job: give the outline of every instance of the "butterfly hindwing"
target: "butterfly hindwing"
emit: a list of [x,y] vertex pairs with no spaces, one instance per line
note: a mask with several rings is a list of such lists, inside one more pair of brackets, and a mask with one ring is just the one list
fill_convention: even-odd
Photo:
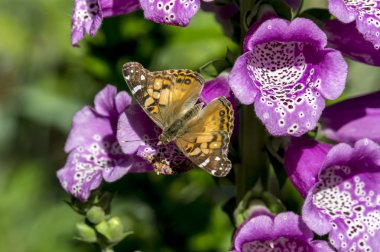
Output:
[[197,73],[190,70],[172,70],[151,72],[142,67],[142,65],[136,62],[128,62],[123,67],[123,75],[133,95],[144,110],[152,119],[157,125],[163,129],[171,125],[175,120],[179,118],[191,108],[195,104],[198,99],[204,83],[203,79]]
[[181,151],[193,162],[200,167],[204,169],[214,176],[226,176],[229,172],[231,168],[231,163],[227,156],[229,142],[233,129],[233,120],[234,116],[232,107],[229,101],[225,97],[220,97],[214,100],[205,107],[194,120],[189,121],[187,125],[185,125],[187,133],[177,138],[175,142]]

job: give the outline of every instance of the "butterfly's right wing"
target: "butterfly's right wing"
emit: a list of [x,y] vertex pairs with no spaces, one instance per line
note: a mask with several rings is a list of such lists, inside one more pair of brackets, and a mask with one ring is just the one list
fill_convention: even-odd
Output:
[[227,156],[228,152],[228,147],[233,128],[234,117],[232,105],[225,97],[219,97],[208,104],[199,114],[199,116],[195,118],[187,124],[184,125],[186,133],[175,140],[176,144],[183,153],[193,162],[199,167],[204,169],[214,176],[222,177],[227,175],[231,168],[231,163]]
[[172,70],[152,72],[148,71],[140,64],[136,62],[128,62],[123,67],[123,74],[127,84],[137,101],[148,115],[157,125],[163,129],[171,125],[175,120],[179,118],[192,107],[193,107],[198,99],[204,83],[203,79],[195,72],[188,70]]

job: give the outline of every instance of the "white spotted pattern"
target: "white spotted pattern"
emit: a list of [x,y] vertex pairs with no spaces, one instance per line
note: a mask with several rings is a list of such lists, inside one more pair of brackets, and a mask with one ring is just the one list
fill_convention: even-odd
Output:
[[[306,122],[299,119],[304,119],[306,115],[311,114],[316,116],[320,113],[314,112],[319,108],[316,104],[319,94],[318,90],[321,85],[321,79],[318,77],[312,64],[308,64],[306,59],[307,55],[311,55],[312,50],[310,46],[302,42],[284,42],[272,41],[267,43],[256,45],[253,50],[247,63],[248,72],[255,85],[260,91],[260,102],[268,108],[262,111],[262,120],[266,120],[273,117],[277,118],[277,123],[280,128],[286,127],[288,134],[297,134],[301,128],[307,128]],[[308,110],[306,111],[297,112],[297,122],[290,118],[299,107]]]
[[334,166],[323,171],[319,176],[320,180],[316,187],[316,191],[313,196],[313,204],[320,209],[323,214],[329,216],[333,230],[330,234],[330,242],[335,246],[340,247],[345,251],[364,251],[368,252],[376,250],[370,246],[370,242],[377,240],[380,233],[380,190],[376,181],[371,182],[371,178],[365,175],[363,180],[360,175],[354,175],[349,166]]

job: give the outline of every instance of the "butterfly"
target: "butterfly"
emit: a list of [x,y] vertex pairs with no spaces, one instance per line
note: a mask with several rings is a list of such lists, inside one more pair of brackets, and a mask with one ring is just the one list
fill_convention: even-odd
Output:
[[140,63],[134,62],[124,63],[123,70],[124,78],[132,94],[145,112],[154,122],[158,126],[163,130],[159,137],[159,144],[165,145],[174,142],[180,151],[197,166],[218,177],[225,176],[229,173],[232,165],[227,155],[230,138],[233,130],[234,112],[231,103],[224,97],[216,98],[203,108],[204,103],[197,103],[204,84],[203,78],[196,72],[189,70],[171,70],[151,72],[144,68]]

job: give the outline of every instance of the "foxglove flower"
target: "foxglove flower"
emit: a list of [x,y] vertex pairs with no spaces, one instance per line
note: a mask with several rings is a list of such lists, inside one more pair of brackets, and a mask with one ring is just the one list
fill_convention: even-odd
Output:
[[200,7],[200,0],[140,0],[140,3],[143,10],[145,18],[154,22],[162,24],[166,24],[180,26],[185,26],[189,24],[191,18],[196,14]]
[[285,169],[290,179],[294,184],[297,189],[304,198],[310,189],[317,181],[317,176],[322,165],[326,157],[328,152],[333,146],[328,144],[323,143],[304,137],[299,138],[292,138],[289,146],[287,147],[284,158],[284,163]]
[[[356,21],[356,26],[359,32],[363,34],[364,38],[372,43],[376,49],[380,49],[380,2],[377,0],[329,0],[329,9],[332,14],[339,20],[344,23],[348,23]],[[350,34],[346,34],[346,36],[350,36]]]
[[231,252],[268,251],[315,251],[326,252],[333,251],[329,246],[327,242],[323,241],[312,240],[314,234],[308,228],[298,215],[291,212],[284,212],[286,213],[281,213],[275,217],[270,214],[253,215],[241,225],[235,234],[233,244],[233,248]]
[[116,138],[116,129],[119,116],[125,109],[130,106],[131,99],[126,92],[121,92],[117,94],[116,87],[109,85],[98,93],[95,99],[95,108],[87,106],[76,113],[74,117],[71,130],[65,146],[65,151],[69,153],[67,161],[64,167],[56,172],[61,184],[66,191],[80,200],[85,201],[90,195],[90,191],[96,189],[100,185],[102,181],[112,182],[122,177],[128,172],[138,172],[138,167],[131,166],[143,161],[136,157],[124,154]]
[[324,235],[329,233],[329,239],[331,244],[340,251],[378,251],[379,246],[380,228],[380,146],[368,139],[364,139],[357,142],[354,147],[342,143],[337,145],[330,150],[320,170],[317,182],[309,191],[302,210],[302,217],[307,226],[319,235]]
[[355,26],[355,23],[353,22],[346,24],[343,23],[338,20],[326,20],[325,23],[325,29],[328,39],[329,46],[342,52],[344,56],[345,56],[356,61],[375,66],[380,66],[380,50],[375,49],[371,42],[365,40],[362,34],[358,32]]
[[327,43],[326,35],[310,20],[299,18],[295,19],[291,22],[277,18],[273,18],[264,22],[253,32],[249,31],[245,43],[245,52],[237,60],[230,74],[229,81],[232,91],[242,104],[254,104],[256,113],[271,134],[276,136],[287,135],[299,136],[314,128],[325,105],[323,97],[329,99],[335,99],[340,96],[344,88],[347,75],[347,66],[340,52],[325,47]]
[[141,7],[138,0],[75,0],[74,8],[71,21],[72,25],[71,30],[72,28],[71,39],[72,45],[77,45],[79,41],[83,39],[85,32],[91,36],[95,36],[96,33],[101,25],[103,18],[115,16],[129,13],[137,10]]
[[380,122],[380,92],[376,92],[374,93],[350,99],[344,101],[333,105],[326,108],[322,115],[322,129],[326,136],[328,138],[337,142],[342,142],[352,144],[358,140],[364,138],[368,138],[380,144],[380,132],[379,128]]

